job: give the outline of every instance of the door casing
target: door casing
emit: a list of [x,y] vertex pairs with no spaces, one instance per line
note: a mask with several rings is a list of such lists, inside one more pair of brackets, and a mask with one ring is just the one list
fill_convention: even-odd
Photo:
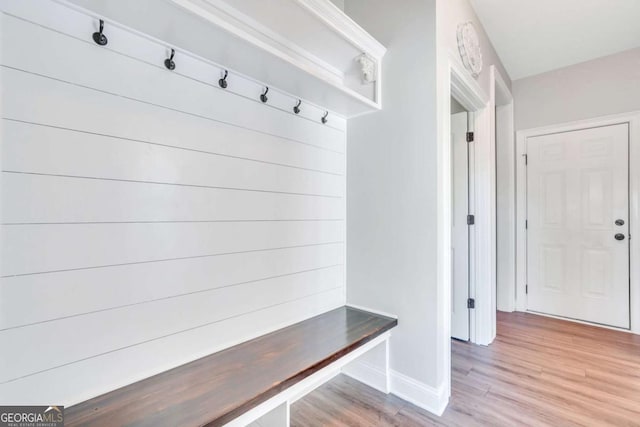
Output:
[[[516,139],[516,181],[517,202],[516,215],[517,219],[516,244],[516,274],[515,305],[517,311],[527,312],[526,284],[527,278],[527,258],[526,254],[527,246],[526,220],[527,180],[525,158],[527,151],[527,138],[554,133],[575,131],[587,128],[607,126],[625,123],[629,125],[629,197],[630,215],[629,219],[630,247],[630,298],[631,326],[628,331],[640,335],[640,261],[640,205],[640,111],[634,112],[596,118],[531,129],[518,131]],[[603,326],[601,327],[626,331],[628,330]],[[580,323],[588,323],[575,320],[569,320]]]
[[438,143],[437,234],[438,257],[437,278],[438,297],[436,302],[438,323],[436,329],[438,346],[436,352],[438,371],[443,377],[437,387],[439,399],[435,405],[437,414],[444,412],[451,394],[451,210],[451,144],[450,139],[451,97],[455,98],[467,111],[474,112],[473,130],[475,135],[476,144],[481,147],[482,161],[478,170],[482,172],[480,189],[482,197],[487,203],[480,207],[476,206],[476,226],[481,219],[482,231],[481,237],[483,261],[485,266],[481,273],[483,289],[470,289],[470,297],[477,297],[476,309],[470,313],[470,342],[487,345],[492,341],[491,324],[492,319],[491,306],[492,282],[490,275],[490,268],[493,262],[491,248],[490,227],[486,225],[492,218],[490,211],[491,197],[486,195],[491,190],[490,169],[491,157],[489,147],[491,143],[490,109],[489,98],[474,78],[470,75],[461,62],[457,53],[445,49],[438,52],[438,108]]

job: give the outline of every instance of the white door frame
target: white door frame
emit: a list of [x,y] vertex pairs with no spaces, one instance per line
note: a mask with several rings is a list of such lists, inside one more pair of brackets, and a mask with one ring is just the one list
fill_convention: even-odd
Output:
[[[437,89],[438,115],[437,210],[437,236],[438,252],[437,275],[437,326],[437,371],[443,374],[444,395],[441,402],[443,412],[451,392],[451,293],[452,289],[451,270],[452,263],[451,246],[452,185],[451,180],[451,142],[450,127],[451,97],[455,98],[467,111],[474,113],[475,155],[475,200],[489,200],[491,196],[490,161],[490,129],[489,98],[476,81],[466,70],[454,53],[442,50],[438,58],[438,85]],[[489,344],[485,340],[489,333],[484,332],[491,323],[490,304],[480,297],[492,293],[490,278],[479,276],[486,273],[487,268],[475,268],[474,279],[470,285],[470,298],[476,298],[476,309],[470,313],[470,341],[482,344]],[[491,259],[490,212],[481,211],[476,203],[476,224],[474,228],[476,250],[469,256],[488,265],[495,264],[495,260],[486,262],[486,258]],[[488,288],[479,293],[479,287]],[[475,286],[476,282],[483,286]]]
[[[527,266],[526,255],[527,241],[525,225],[526,217],[526,205],[527,195],[525,158],[526,150],[526,142],[528,138],[553,133],[573,131],[593,127],[598,127],[629,123],[629,154],[630,234],[633,237],[630,241],[630,301],[631,325],[630,332],[640,334],[640,262],[636,261],[640,258],[640,111],[596,118],[518,131],[517,136],[517,154],[516,158],[517,172],[517,226],[516,239],[517,243],[516,256],[516,311],[527,311],[526,293],[525,289],[527,277]],[[610,329],[622,330],[617,328]]]
[[[491,120],[492,129],[491,136],[494,140],[492,145],[500,157],[496,157],[494,180],[496,191],[496,219],[495,223],[496,245],[494,251],[496,262],[495,273],[496,291],[499,295],[494,294],[495,308],[501,311],[513,312],[515,310],[516,256],[516,183],[514,115],[514,98],[505,80],[497,68],[492,65],[490,69],[490,86],[491,106],[490,111],[493,116]],[[496,178],[500,173],[500,181]],[[495,337],[495,328],[492,335]]]

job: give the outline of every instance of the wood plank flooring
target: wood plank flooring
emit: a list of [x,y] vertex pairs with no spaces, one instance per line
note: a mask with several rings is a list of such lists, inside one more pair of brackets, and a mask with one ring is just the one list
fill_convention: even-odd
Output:
[[640,336],[621,332],[523,313],[498,313],[498,336],[490,347],[482,347],[456,341],[452,341],[452,395],[446,412],[439,418],[392,395],[385,395],[345,376],[341,375],[292,405],[291,426],[555,426],[640,426]]

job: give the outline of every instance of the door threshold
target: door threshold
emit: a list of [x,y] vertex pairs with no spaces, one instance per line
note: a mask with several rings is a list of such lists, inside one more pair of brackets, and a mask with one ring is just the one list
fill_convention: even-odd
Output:
[[591,322],[568,317],[561,316],[540,312],[527,309],[525,312],[530,314],[567,321],[580,324],[602,328],[616,331],[629,333],[637,335],[640,335],[637,331],[633,331],[629,328],[625,328],[608,325],[595,322]]

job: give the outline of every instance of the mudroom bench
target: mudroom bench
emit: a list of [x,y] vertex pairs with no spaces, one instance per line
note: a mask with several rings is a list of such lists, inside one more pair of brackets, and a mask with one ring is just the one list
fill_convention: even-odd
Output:
[[[350,307],[342,307],[218,352],[70,407],[65,412],[65,425],[70,426],[242,426],[251,425],[268,427],[289,426],[289,408],[293,402],[335,376],[356,359],[368,352],[379,351],[388,367],[388,342],[392,328],[397,325],[398,320]],[[386,378],[388,391],[388,368],[384,368]]]

